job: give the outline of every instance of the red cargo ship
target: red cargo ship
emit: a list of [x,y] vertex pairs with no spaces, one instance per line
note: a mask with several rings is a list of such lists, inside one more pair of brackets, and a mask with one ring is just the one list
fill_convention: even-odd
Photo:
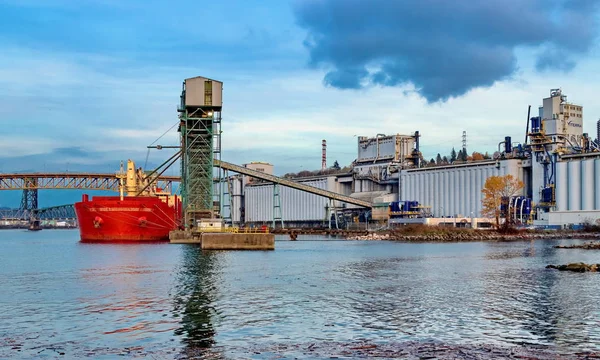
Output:
[[[75,209],[80,232],[80,241],[164,241],[169,240],[169,231],[180,228],[181,222],[181,202],[179,198],[153,185],[153,181],[146,176],[140,168],[136,170],[133,162],[129,160],[126,174],[122,170],[117,175],[120,182],[120,196],[95,196],[90,200],[88,195],[83,195],[82,201],[75,204]],[[125,185],[122,183],[125,178]]]

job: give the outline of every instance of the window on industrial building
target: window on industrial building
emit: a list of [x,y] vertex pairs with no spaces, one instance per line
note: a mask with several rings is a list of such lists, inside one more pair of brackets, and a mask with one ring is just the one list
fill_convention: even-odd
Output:
[[212,104],[212,81],[205,81],[205,87],[204,85],[205,94],[205,98],[204,105],[207,106],[211,106]]

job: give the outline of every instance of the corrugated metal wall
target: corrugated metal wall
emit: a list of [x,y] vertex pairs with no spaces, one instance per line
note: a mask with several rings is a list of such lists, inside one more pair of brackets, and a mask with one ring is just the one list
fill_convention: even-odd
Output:
[[400,200],[417,200],[420,204],[431,206],[432,213],[436,216],[454,216],[459,215],[470,216],[472,211],[474,216],[481,216],[481,202],[482,196],[481,191],[485,182],[488,177],[510,174],[522,180],[523,176],[520,160],[503,160],[497,167],[495,162],[452,167],[402,170],[400,178]]
[[[286,187],[279,186],[283,221],[321,221],[325,219],[326,215],[326,206],[330,203],[327,198],[304,192]],[[245,187],[245,218],[246,222],[268,222],[273,220],[273,184],[267,184],[266,185],[250,186]],[[301,183],[317,187],[324,190],[335,191],[334,186],[334,179],[323,178],[306,181],[302,181]]]

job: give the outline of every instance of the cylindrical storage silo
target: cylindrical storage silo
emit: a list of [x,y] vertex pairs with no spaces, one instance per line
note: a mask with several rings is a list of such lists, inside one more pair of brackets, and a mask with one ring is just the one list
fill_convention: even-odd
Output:
[[401,200],[405,197],[406,191],[406,173],[403,171],[401,171],[399,178],[399,200]]
[[475,179],[475,189],[474,189],[476,201],[475,206],[475,216],[480,216],[481,206],[482,194],[481,190],[483,189],[482,177],[483,177],[481,168],[476,168],[474,173]]
[[411,172],[410,176],[411,178],[411,182],[410,180],[411,185],[410,187],[411,191],[407,194],[407,199],[404,200],[409,200],[416,199],[417,195],[417,174],[419,174],[415,172]]
[[464,216],[468,215],[467,214],[468,200],[467,201],[468,196],[467,175],[466,171],[463,168],[461,171],[460,169],[461,194],[460,209],[459,213]]
[[428,172],[423,172],[423,177],[422,181],[423,185],[423,196],[422,205],[430,205],[430,199],[429,201],[430,191],[430,183],[429,179],[430,173]]
[[418,172],[414,172],[413,175],[413,192],[408,200],[414,200],[418,199],[419,186],[418,179]]
[[456,214],[462,214],[462,208],[464,203],[463,198],[465,193],[463,174],[461,169],[456,169],[456,184],[457,182],[456,189]]
[[470,210],[470,195],[471,189],[469,186],[469,169],[467,168],[462,171],[463,179],[463,190],[464,188],[463,200],[464,204],[462,208],[462,213],[464,217],[469,216]]
[[469,211],[468,215],[471,216],[472,211],[474,215],[475,214],[476,210],[477,193],[478,189],[476,187],[476,178],[475,180],[476,173],[476,169],[471,169],[467,171],[469,181],[468,183],[469,205]]
[[425,172],[421,172],[419,175],[420,196],[418,200],[419,204],[420,205],[424,205],[426,201],[426,184],[424,183],[425,179]]
[[448,174],[447,170],[443,170],[441,171],[442,179],[442,185],[443,183],[442,191],[442,195],[443,199],[441,212],[442,216],[446,216],[447,213],[448,215],[449,189]]
[[595,190],[594,192],[595,202],[595,210],[600,210],[600,159],[596,159],[594,160],[595,166],[594,178],[595,180],[594,186]]
[[573,211],[577,211],[581,210],[581,161],[576,160],[568,162],[568,185],[567,189],[568,203],[568,210]]
[[434,189],[433,198],[433,203],[431,204],[432,208],[431,210],[435,215],[436,217],[439,216],[440,197],[439,178],[439,172],[435,171],[433,175],[433,185]]
[[[568,170],[567,165],[569,164],[566,162],[558,162],[556,165],[556,172],[557,170],[555,187],[557,210],[560,211],[566,211],[568,207],[567,204],[567,198],[568,178],[567,174]],[[535,192],[539,189],[534,189]]]
[[456,215],[460,213],[460,207],[462,202],[461,200],[462,190],[461,183],[460,170],[456,170],[454,171],[455,177],[455,186],[456,190],[455,197],[454,211],[454,215]]
[[448,201],[446,210],[446,214],[449,216],[453,215],[454,193],[455,193],[454,182],[454,176],[453,171],[448,169],[447,171],[448,181]]
[[594,190],[594,159],[590,159],[582,162],[582,187],[581,196],[582,210],[593,210],[595,201]]
[[417,200],[419,195],[419,174],[418,172],[414,172],[413,175],[413,191],[411,195],[410,193],[410,198],[406,200]]
[[454,216],[456,215],[457,211],[457,206],[456,205],[458,197],[457,195],[458,189],[458,180],[457,171],[453,169],[449,172],[451,183],[450,181],[451,193],[449,211],[449,215]]

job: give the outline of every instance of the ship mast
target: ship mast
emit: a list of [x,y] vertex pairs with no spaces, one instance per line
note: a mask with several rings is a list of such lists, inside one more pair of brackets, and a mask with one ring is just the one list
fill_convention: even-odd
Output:
[[126,177],[126,175],[124,171],[124,166],[123,161],[121,161],[120,166],[120,171],[116,173],[116,178],[118,179],[119,183],[119,188],[120,200],[122,201],[124,197],[124,181],[123,181]]

